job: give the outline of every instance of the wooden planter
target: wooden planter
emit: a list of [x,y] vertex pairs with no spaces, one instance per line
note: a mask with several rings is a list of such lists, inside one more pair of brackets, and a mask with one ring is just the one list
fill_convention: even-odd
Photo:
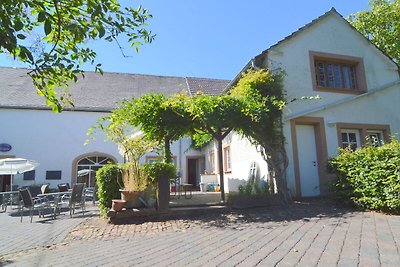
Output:
[[112,202],[112,210],[116,211],[117,212],[122,210],[125,206],[126,201],[125,200],[117,199],[113,199]]
[[140,191],[124,190],[120,189],[119,191],[121,192],[121,199],[125,201],[125,207],[128,209],[144,207],[142,201],[138,198],[144,196],[144,191]]

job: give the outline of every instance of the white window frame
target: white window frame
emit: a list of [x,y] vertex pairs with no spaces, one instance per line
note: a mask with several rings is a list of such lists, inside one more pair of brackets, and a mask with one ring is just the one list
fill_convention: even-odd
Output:
[[[367,130],[367,135],[370,139],[369,141],[371,145],[378,146],[382,146],[384,140],[383,135],[384,137],[383,131],[373,130]],[[373,139],[375,140],[372,140]]]
[[347,148],[348,146],[352,147],[352,145],[356,145],[355,149],[361,147],[360,135],[360,131],[356,129],[341,129],[341,134],[347,134],[347,140],[350,140],[349,135],[350,134],[355,134],[356,140],[355,144],[354,142],[352,142],[343,140],[343,137],[342,140],[342,144],[339,145],[343,148]]
[[216,173],[215,166],[216,168],[215,161],[216,163],[215,158],[215,151],[210,151],[209,154],[209,170],[210,174],[214,174]]
[[226,172],[230,172],[231,170],[231,151],[230,146],[227,146],[223,148],[224,166],[224,171]]

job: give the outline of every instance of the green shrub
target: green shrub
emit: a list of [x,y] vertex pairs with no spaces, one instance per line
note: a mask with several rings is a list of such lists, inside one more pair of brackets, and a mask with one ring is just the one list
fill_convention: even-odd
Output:
[[154,162],[152,163],[148,163],[144,164],[142,168],[143,168],[144,172],[146,172],[149,177],[150,181],[153,183],[157,183],[157,180],[163,178],[170,180],[176,178],[176,174],[177,170],[175,166],[174,165],[170,163],[158,162]]
[[329,168],[330,172],[337,174],[337,179],[333,184],[333,191],[340,200],[349,203],[353,203],[357,206],[362,208],[393,212],[400,212],[400,142],[394,139],[391,143],[387,143],[380,147],[370,146],[365,147],[352,151],[349,149],[340,149],[339,155],[329,160]]
[[245,183],[246,184],[239,185],[238,189],[240,195],[266,195],[270,194],[269,185],[266,181],[262,180],[258,182],[253,181],[255,180],[250,180]]
[[96,179],[98,188],[97,195],[99,200],[98,203],[101,215],[105,217],[112,204],[112,199],[119,199],[120,197],[119,188],[120,190],[120,184],[122,183],[121,178],[121,173],[120,168],[116,165],[106,165],[99,169],[96,173]]

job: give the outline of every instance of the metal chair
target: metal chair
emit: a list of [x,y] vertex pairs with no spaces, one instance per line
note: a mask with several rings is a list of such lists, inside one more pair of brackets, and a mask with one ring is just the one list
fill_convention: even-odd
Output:
[[70,196],[68,205],[70,210],[70,216],[71,218],[73,213],[74,214],[76,206],[79,206],[82,210],[84,216],[85,208],[85,201],[84,190],[85,184],[83,183],[77,183],[76,185],[75,183],[72,189],[71,196]]
[[43,215],[43,209],[49,207],[49,203],[44,199],[40,198],[32,198],[31,192],[30,192],[29,188],[24,188],[19,190],[19,191],[21,198],[21,206],[20,210],[21,216],[21,223],[22,221],[24,209],[29,209],[30,213],[31,222],[32,224],[33,215],[33,211],[36,210],[39,212],[39,218],[44,216]]
[[66,192],[70,189],[69,188],[68,184],[58,184],[58,188],[60,192]]

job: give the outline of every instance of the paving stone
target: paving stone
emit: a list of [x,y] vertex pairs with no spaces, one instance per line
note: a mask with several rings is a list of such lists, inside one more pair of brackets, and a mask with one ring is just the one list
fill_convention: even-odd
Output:
[[169,266],[256,266],[358,266],[400,266],[399,242],[400,238],[400,216],[339,209],[327,204],[315,202],[300,202],[284,208],[261,208],[245,210],[225,210],[219,214],[215,213],[198,215],[194,214],[183,217],[146,221],[146,219],[119,225],[110,224],[97,217],[96,210],[92,211],[93,216],[71,218],[63,216],[56,220],[38,220],[36,217],[31,225],[26,219],[21,225],[18,217],[11,217],[6,214],[0,214],[0,239],[7,241],[0,244],[0,265],[15,266]]

